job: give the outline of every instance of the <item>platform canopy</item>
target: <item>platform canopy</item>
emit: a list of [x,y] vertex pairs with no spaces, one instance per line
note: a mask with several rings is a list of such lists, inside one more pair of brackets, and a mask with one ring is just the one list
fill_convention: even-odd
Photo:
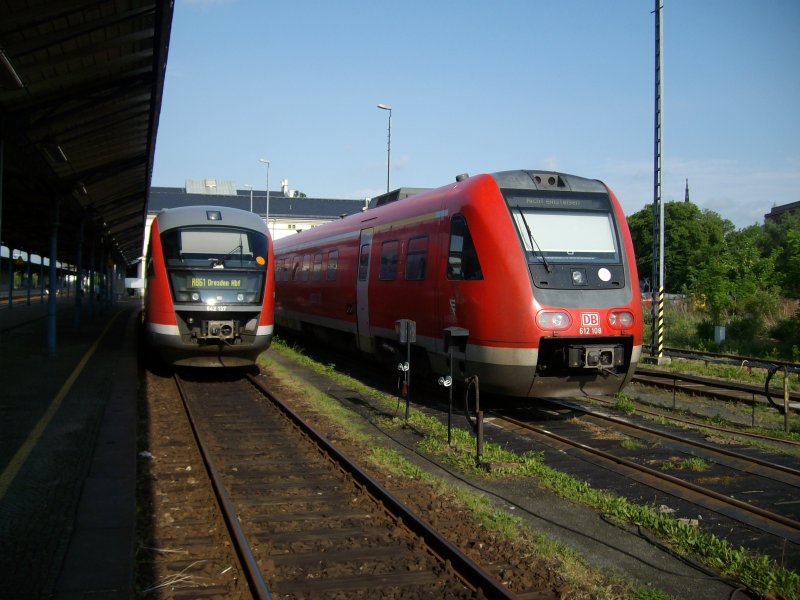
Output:
[[75,264],[79,226],[85,222],[85,241],[102,238],[119,264],[132,265],[140,258],[173,11],[172,1],[142,0],[0,0],[0,167],[2,173],[0,235],[4,246],[48,256],[53,206],[59,205],[58,260]]

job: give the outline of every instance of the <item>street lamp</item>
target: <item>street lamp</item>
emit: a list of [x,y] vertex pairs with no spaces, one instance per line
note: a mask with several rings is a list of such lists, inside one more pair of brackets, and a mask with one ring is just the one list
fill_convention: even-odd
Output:
[[267,168],[266,187],[266,220],[269,231],[270,206],[269,178],[269,173],[270,161],[265,159],[260,159],[259,162],[266,164]]
[[387,187],[386,191],[389,192],[390,188],[390,163],[391,141],[391,127],[392,107],[388,105],[382,103],[377,105],[378,108],[389,111],[388,124],[387,154]]
[[253,186],[251,185],[245,184],[245,188],[249,188],[250,194],[250,211],[252,214],[253,208]]

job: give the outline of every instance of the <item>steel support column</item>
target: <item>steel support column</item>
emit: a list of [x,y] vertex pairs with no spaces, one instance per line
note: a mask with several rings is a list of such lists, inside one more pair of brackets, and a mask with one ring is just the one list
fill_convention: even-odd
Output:
[[653,247],[651,289],[652,298],[651,313],[651,355],[660,361],[663,357],[664,325],[663,299],[664,295],[664,208],[662,196],[662,155],[663,151],[662,136],[663,131],[662,114],[662,53],[663,49],[662,36],[662,9],[661,0],[655,0],[655,112],[654,135],[654,189],[653,212]]
[[82,252],[86,217],[83,215],[80,221],[77,244],[76,261],[75,303],[74,320],[74,329],[78,331],[81,325],[83,288],[82,283],[83,276],[82,263]]
[[31,252],[29,251],[27,252],[26,271],[26,305],[30,306],[31,302],[31,291],[32,286],[31,277]]
[[95,290],[96,274],[96,243],[97,239],[95,235],[92,238],[90,253],[90,287],[89,314],[90,319],[94,319],[95,298],[96,294]]
[[57,262],[56,258],[57,254],[57,236],[59,224],[59,219],[60,199],[55,199],[51,217],[51,233],[49,255],[49,288],[47,326],[47,350],[49,354],[55,354],[56,348],[57,303]]
[[14,249],[9,245],[8,247],[9,253],[8,296],[8,308],[11,309],[13,308],[13,301],[14,279],[14,262],[13,257]]

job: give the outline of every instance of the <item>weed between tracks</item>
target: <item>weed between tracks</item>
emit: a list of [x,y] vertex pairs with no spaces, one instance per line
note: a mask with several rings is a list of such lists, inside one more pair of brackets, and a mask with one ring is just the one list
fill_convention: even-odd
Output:
[[[421,436],[419,451],[461,472],[488,477],[533,477],[542,486],[570,500],[592,507],[609,519],[624,525],[633,525],[652,532],[674,551],[696,559],[734,578],[762,594],[780,594],[789,598],[800,597],[800,575],[781,566],[767,556],[756,556],[743,548],[734,548],[727,541],[660,512],[659,507],[634,504],[626,499],[592,487],[587,483],[548,467],[538,453],[515,454],[491,443],[484,445],[484,461],[500,467],[487,471],[475,464],[474,437],[466,430],[453,428],[453,444],[447,444],[447,428],[440,421],[411,408],[408,424],[403,418],[386,418],[378,425],[384,428],[410,426]],[[497,510],[481,497],[455,489],[410,463],[401,454],[381,449],[373,449],[369,458],[379,467],[421,481],[449,495],[470,509],[476,521],[488,529],[511,540],[525,539],[538,557],[556,556],[562,565],[564,577],[574,584],[573,589],[585,590],[586,597],[609,597],[607,585],[598,574],[591,574],[574,552],[531,532],[524,532],[521,519]],[[324,366],[279,342],[273,341],[272,349],[378,403],[388,412],[395,410],[396,398],[370,388],[351,378],[336,372],[330,365]],[[352,412],[325,394],[318,391],[315,407],[340,424],[354,441],[361,443],[372,439],[368,434],[354,432]],[[652,589],[642,589],[617,597],[657,599]],[[273,362],[267,362],[269,369],[280,379],[282,369]],[[305,393],[314,394],[312,386],[306,386]],[[592,581],[593,589],[587,589],[587,581]]]

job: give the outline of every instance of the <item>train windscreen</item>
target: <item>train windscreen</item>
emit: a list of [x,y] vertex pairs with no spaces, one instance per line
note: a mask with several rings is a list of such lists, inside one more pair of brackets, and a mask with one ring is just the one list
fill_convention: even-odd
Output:
[[266,235],[251,230],[216,227],[192,227],[171,229],[162,233],[161,238],[164,256],[174,300],[179,303],[198,304],[213,306],[261,303],[267,266],[268,241]]
[[529,193],[520,195],[507,193],[506,198],[526,254],[533,260],[541,260],[542,255],[549,263],[600,262],[608,264],[620,262],[619,250],[614,219],[607,196],[581,194],[570,197],[555,197]]

